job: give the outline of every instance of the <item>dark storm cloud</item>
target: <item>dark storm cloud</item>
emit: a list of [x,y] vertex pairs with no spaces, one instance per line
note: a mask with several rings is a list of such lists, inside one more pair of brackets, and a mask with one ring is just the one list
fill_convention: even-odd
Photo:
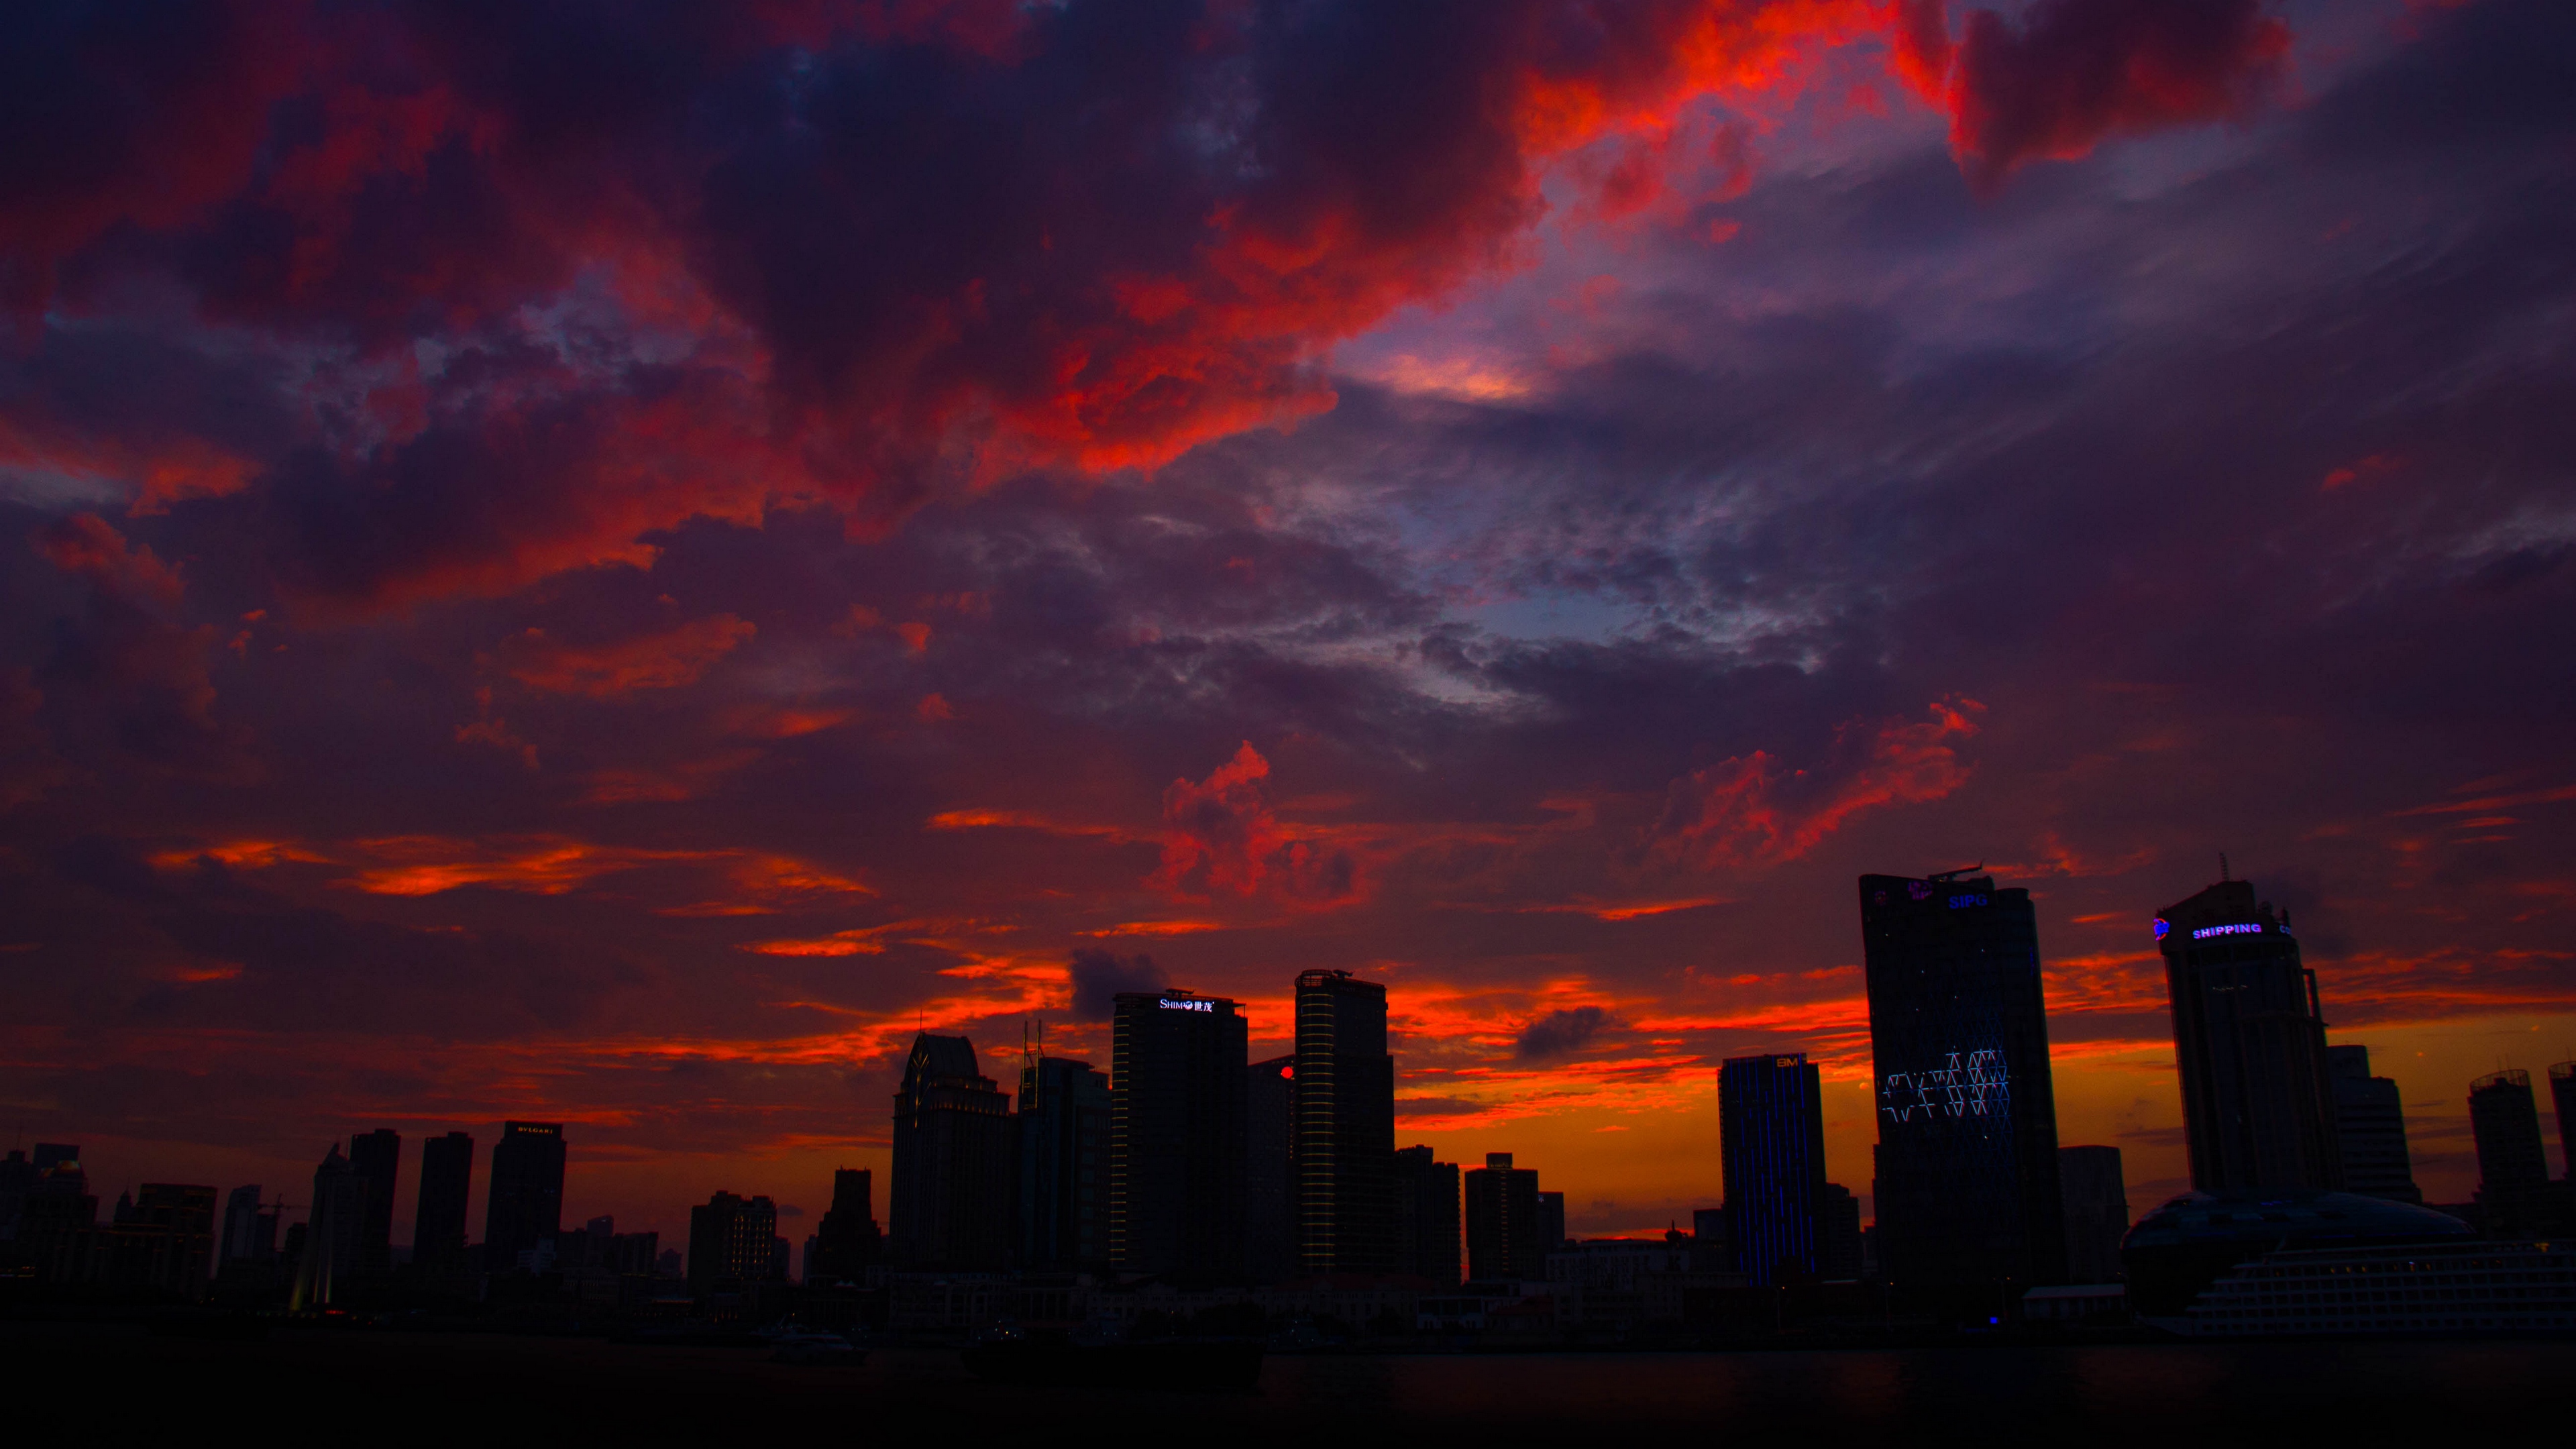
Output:
[[1077,1020],[1106,1021],[1115,1014],[1115,997],[1122,993],[1152,991],[1169,983],[1168,975],[1146,954],[1125,957],[1102,949],[1087,948],[1074,951],[1069,964],[1073,989],[1072,1010]]
[[1525,1026],[1515,1042],[1515,1055],[1523,1060],[1538,1061],[1569,1054],[1587,1045],[1610,1023],[1607,1013],[1597,1005],[1554,1010]]

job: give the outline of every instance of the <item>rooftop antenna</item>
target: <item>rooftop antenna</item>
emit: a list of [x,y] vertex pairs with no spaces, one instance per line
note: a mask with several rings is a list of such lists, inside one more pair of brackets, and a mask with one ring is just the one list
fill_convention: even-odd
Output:
[[1927,882],[1934,883],[1948,882],[1960,876],[1965,875],[1984,869],[1984,864],[1982,861],[1974,865],[1937,873],[1926,877]]
[[2232,881],[2227,855],[2222,851],[2219,855],[2222,882]]

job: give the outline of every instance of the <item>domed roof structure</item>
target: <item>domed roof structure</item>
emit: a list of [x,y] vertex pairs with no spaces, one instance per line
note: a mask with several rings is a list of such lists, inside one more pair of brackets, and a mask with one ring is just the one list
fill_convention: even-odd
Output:
[[2139,1220],[2123,1239],[2122,1256],[2133,1306],[2143,1315],[2179,1314],[2218,1277],[2239,1264],[2285,1249],[2332,1248],[2469,1238],[2475,1231],[2461,1220],[2417,1205],[2341,1192],[2311,1191],[2191,1193],[2173,1198]]

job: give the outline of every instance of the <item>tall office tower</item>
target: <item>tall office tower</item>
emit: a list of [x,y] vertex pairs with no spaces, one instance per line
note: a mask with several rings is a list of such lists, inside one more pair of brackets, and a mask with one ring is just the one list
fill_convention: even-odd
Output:
[[1247,1277],[1256,1284],[1278,1283],[1293,1277],[1297,1270],[1295,1211],[1290,1149],[1294,1106],[1294,1055],[1249,1064],[1245,1069]]
[[1469,1278],[1474,1281],[1537,1280],[1545,1274],[1543,1231],[1537,1171],[1514,1168],[1511,1153],[1487,1153],[1484,1167],[1462,1174]]
[[1863,1245],[1860,1207],[1856,1196],[1839,1184],[1828,1182],[1823,1185],[1822,1203],[1819,1215],[1819,1274],[1827,1280],[1858,1280],[1863,1274]]
[[1567,1241],[1564,1195],[1561,1191],[1542,1191],[1538,1194],[1539,1240],[1543,1263],[1545,1254],[1563,1248]]
[[1991,878],[1952,873],[1917,879],[1871,875],[1858,881],[1878,1110],[1875,1199],[1881,1271],[1895,1282],[1928,1285],[2058,1282],[2065,1266],[2054,1105],[2035,917],[2025,889],[1996,890]]
[[1791,1278],[1815,1276],[1822,1270],[1820,1233],[1826,1180],[1819,1070],[1801,1054],[1727,1058],[1720,1068],[1721,1157],[1730,1237],[1736,1253],[1736,1269],[1755,1285],[1769,1286]]
[[1245,1274],[1245,1079],[1247,1024],[1234,1001],[1177,989],[1119,994],[1114,998],[1110,1210],[1111,1257],[1120,1271],[1178,1275],[1196,1282],[1240,1281]]
[[2554,1064],[2548,1069],[2554,1112],[2562,1147],[2562,1167],[2569,1182],[2576,1185],[2576,1060]]
[[352,1169],[366,1184],[367,1199],[358,1270],[364,1276],[381,1278],[390,1274],[392,1222],[401,1148],[400,1134],[391,1129],[352,1135],[349,1156]]
[[2345,1191],[2409,1203],[2422,1203],[2422,1194],[2412,1178],[2400,1089],[2393,1079],[2371,1076],[2366,1045],[2340,1045],[2327,1048],[2328,1069],[2335,1105]]
[[896,1268],[930,1271],[999,1271],[1010,1266],[1014,1234],[1013,1201],[1017,1161],[1017,1127],[1011,1096],[982,1074],[970,1039],[923,1034],[916,1037],[894,1105],[889,1227],[891,1261]]
[[2225,880],[2161,912],[2154,925],[2165,961],[2193,1186],[2206,1192],[2341,1189],[2343,1180],[2334,1094],[2327,1074],[2325,1031],[2313,973],[2304,969],[2288,922],[2258,900],[2250,882]]
[[2476,1197],[2487,1230],[2511,1233],[2533,1230],[2544,1220],[2549,1189],[2545,1155],[2533,1089],[2527,1072],[2510,1068],[2483,1076],[2472,1082],[2468,1102],[2481,1178]]
[[1024,1063],[1019,1084],[1018,1261],[1021,1268],[1044,1272],[1096,1271],[1108,1266],[1112,1099],[1109,1077],[1081,1061],[1032,1055]]
[[265,1262],[274,1258],[276,1251],[276,1214],[263,1211],[260,1185],[248,1185],[235,1188],[226,1198],[219,1262]]
[[2130,1223],[2120,1149],[2108,1146],[2073,1146],[2060,1149],[2060,1178],[2064,1208],[2067,1275],[2072,1282],[2087,1284],[2111,1283],[2122,1276],[2120,1249]]
[[1424,1278],[1443,1289],[1456,1287],[1460,1280],[1460,1173],[1457,1164],[1437,1162],[1432,1148],[1419,1145],[1394,1153],[1398,1271]]
[[346,1302],[361,1269],[366,1221],[367,1187],[335,1141],[314,1173],[311,1204],[289,1302],[290,1310],[300,1311]]
[[459,1130],[424,1140],[414,1234],[413,1259],[416,1266],[441,1273],[453,1273],[465,1267],[466,1229],[474,1144],[472,1136]]
[[484,1241],[490,1271],[507,1272],[517,1265],[518,1255],[555,1239],[560,1232],[562,1195],[566,1164],[566,1144],[560,1124],[508,1120],[493,1152]]
[[1300,1273],[1387,1273],[1395,1269],[1392,1177],[1394,1068],[1387,1050],[1385,988],[1338,970],[1302,972],[1296,979],[1295,1121],[1292,1148],[1297,1195]]
[[[832,1202],[808,1242],[804,1277],[809,1283],[862,1282],[866,1269],[882,1261],[882,1239],[872,1208],[872,1173],[867,1169],[835,1169]],[[636,1271],[650,1272],[649,1265]]]
[[776,1281],[783,1276],[778,1261],[775,1206],[767,1196],[744,1197],[720,1189],[705,1203],[691,1207],[687,1269],[690,1292],[699,1297],[715,1291],[719,1283]]

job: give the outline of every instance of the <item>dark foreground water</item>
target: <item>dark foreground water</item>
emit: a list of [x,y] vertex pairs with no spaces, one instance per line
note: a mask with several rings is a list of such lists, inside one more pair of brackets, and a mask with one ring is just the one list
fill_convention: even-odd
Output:
[[1689,1435],[1691,1444],[1753,1444],[1796,1434],[1803,1444],[2024,1443],[2185,1446],[2247,1442],[2329,1446],[2564,1443],[2576,1404],[2576,1342],[2430,1342],[2241,1345],[1991,1346],[1883,1351],[1272,1358],[1254,1394],[1016,1389],[976,1383],[947,1352],[876,1352],[862,1368],[801,1368],[767,1362],[760,1352],[616,1345],[595,1341],[357,1333],[213,1344],[13,1325],[0,1334],[1,1420],[31,1431],[30,1446],[130,1442],[139,1436],[267,1434],[282,1443],[841,1445],[928,1434],[940,1449],[1002,1435],[1044,1445],[1085,1442],[1338,1445],[1402,1434],[1417,1443],[1604,1443],[1611,1434]]

